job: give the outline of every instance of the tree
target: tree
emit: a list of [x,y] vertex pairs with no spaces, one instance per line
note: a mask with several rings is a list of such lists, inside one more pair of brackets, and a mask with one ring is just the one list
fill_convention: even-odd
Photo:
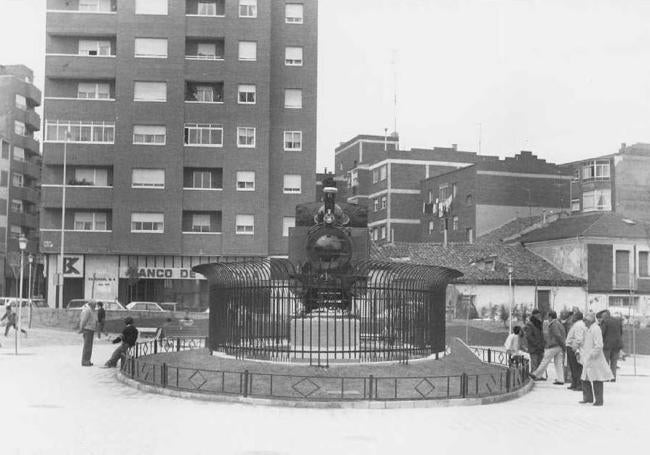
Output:
[[487,307],[483,306],[480,310],[480,315],[481,319],[487,319],[489,314],[489,310]]
[[490,319],[494,321],[498,320],[497,319],[498,307],[490,303],[489,307],[489,311]]
[[503,304],[502,304],[499,309],[499,319],[504,323],[504,327],[508,326],[507,325],[507,321],[509,320],[509,311],[507,307]]

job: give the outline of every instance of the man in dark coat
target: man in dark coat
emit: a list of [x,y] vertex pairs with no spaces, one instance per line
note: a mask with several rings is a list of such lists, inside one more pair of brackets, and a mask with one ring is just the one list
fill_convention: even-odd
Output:
[[603,352],[614,377],[611,381],[616,381],[616,375],[617,363],[621,349],[623,349],[623,331],[621,319],[613,317],[608,310],[603,310],[601,318],[600,327],[602,332],[603,342]]
[[543,326],[541,318],[541,314],[538,309],[534,309],[531,314],[529,320],[524,329],[527,351],[530,357],[530,367],[532,372],[538,367],[542,360],[544,352],[545,344],[543,333]]
[[129,348],[135,345],[138,335],[138,330],[134,325],[134,321],[132,317],[127,317],[124,321],[126,325],[120,336],[113,340],[113,344],[120,343],[113,353],[110,359],[105,363],[105,367],[116,367],[118,360],[124,357]]
[[566,342],[566,333],[564,327],[557,318],[557,313],[554,311],[549,311],[548,316],[548,324],[547,329],[544,334],[545,342],[545,348],[543,358],[538,368],[529,374],[534,380],[539,380],[545,372],[550,362],[553,361],[555,365],[556,377],[554,384],[559,385],[564,385],[564,353]]

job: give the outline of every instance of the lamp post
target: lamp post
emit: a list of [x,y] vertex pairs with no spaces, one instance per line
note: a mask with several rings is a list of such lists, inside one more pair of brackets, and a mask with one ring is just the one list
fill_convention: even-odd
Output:
[[23,299],[23,288],[24,266],[24,252],[27,247],[27,239],[22,233],[18,240],[20,252],[21,253],[20,260],[19,294],[17,314],[17,324],[15,328],[15,354],[18,355],[19,341],[19,333],[21,330],[21,326]]
[[28,268],[29,266],[28,275],[28,290],[29,312],[28,326],[31,330],[32,316],[32,269],[34,260],[34,256],[30,253],[28,256]]
[[509,333],[512,333],[512,312],[514,300],[514,290],[512,284],[512,276],[514,269],[512,264],[508,264],[507,268],[509,281],[509,288],[511,296],[510,300],[509,309]]
[[60,253],[58,263],[58,302],[56,306],[58,308],[63,308],[63,299],[64,275],[63,271],[64,263],[64,246],[65,236],[64,232],[65,226],[66,202],[67,169],[67,145],[70,134],[69,129],[66,129],[63,150],[63,171],[62,194],[61,230],[60,233]]

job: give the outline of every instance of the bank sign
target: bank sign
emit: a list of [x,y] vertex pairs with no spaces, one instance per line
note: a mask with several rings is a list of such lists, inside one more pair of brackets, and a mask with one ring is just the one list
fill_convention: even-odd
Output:
[[[185,268],[148,267],[137,267],[137,277],[141,279],[166,279],[173,280],[186,279],[191,280],[204,279],[203,275],[195,273],[191,269]],[[120,270],[120,278],[128,278],[127,269],[125,268]]]

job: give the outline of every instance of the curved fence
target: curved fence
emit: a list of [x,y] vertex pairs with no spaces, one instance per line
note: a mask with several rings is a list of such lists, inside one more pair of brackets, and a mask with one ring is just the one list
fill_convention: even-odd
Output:
[[511,362],[503,352],[484,348],[470,347],[484,362],[502,367],[491,373],[469,374],[465,373],[445,376],[358,376],[294,375],[256,372],[247,370],[215,370],[178,366],[157,360],[155,354],[166,352],[177,352],[206,347],[206,338],[176,338],[139,343],[130,350],[122,364],[122,374],[143,384],[176,390],[211,394],[272,399],[304,401],[365,401],[426,400],[460,398],[476,398],[504,394],[521,388],[529,382],[527,360]]

